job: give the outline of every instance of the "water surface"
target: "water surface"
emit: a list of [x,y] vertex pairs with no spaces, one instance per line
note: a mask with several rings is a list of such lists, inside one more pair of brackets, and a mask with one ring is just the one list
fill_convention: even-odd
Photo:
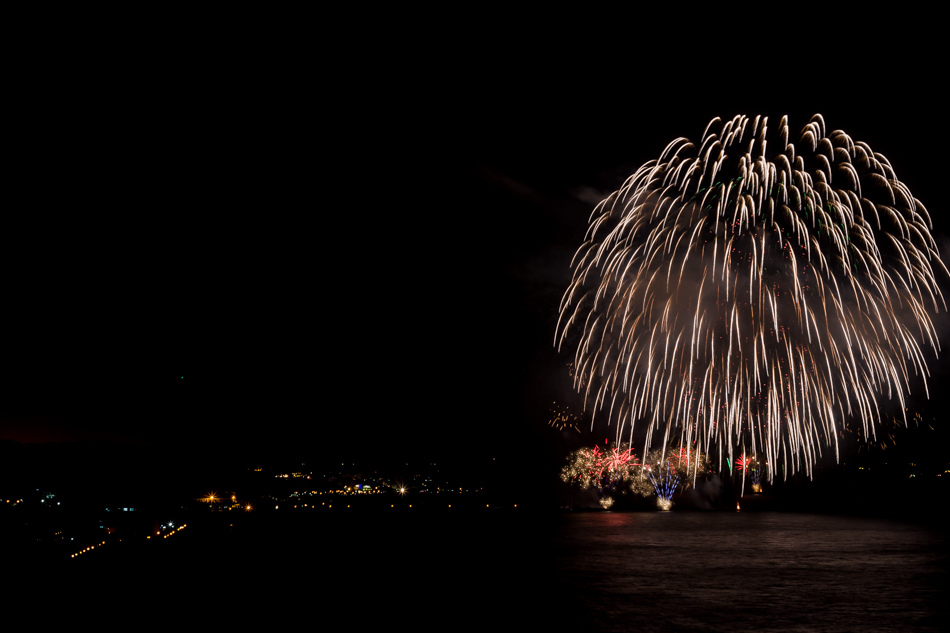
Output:
[[579,598],[587,630],[608,631],[938,631],[947,630],[948,566],[945,537],[931,529],[887,520],[786,513],[669,513],[591,513],[566,516],[554,541],[558,582],[564,591]]

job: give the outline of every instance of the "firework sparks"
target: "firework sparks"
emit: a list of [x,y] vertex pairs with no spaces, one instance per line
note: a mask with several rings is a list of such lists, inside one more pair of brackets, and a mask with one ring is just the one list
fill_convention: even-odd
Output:
[[649,472],[649,478],[657,497],[657,507],[662,510],[667,511],[672,508],[672,497],[676,490],[680,482],[679,475],[668,461],[663,467]]
[[672,497],[682,483],[684,488],[689,486],[689,476],[695,482],[699,472],[705,472],[708,467],[707,460],[701,455],[696,454],[690,450],[683,448],[669,450],[665,453],[657,450],[652,451],[644,462],[643,468],[646,472],[653,491],[657,498],[657,507],[661,510],[668,511],[673,507]]
[[698,145],[682,137],[671,142],[657,159],[646,163],[594,209],[586,239],[573,260],[574,277],[562,300],[556,345],[576,345],[572,376],[588,410],[603,412],[615,427],[618,442],[636,429],[645,436],[644,455],[654,446],[680,446],[717,456],[720,468],[748,447],[770,464],[782,463],[786,474],[803,469],[809,476],[824,447],[832,447],[837,460],[839,434],[850,420],[857,420],[864,439],[873,438],[881,415],[879,400],[895,399],[903,410],[913,380],[929,376],[925,349],[940,350],[931,314],[947,308],[934,275],[947,273],[932,236],[929,212],[896,177],[888,159],[839,130],[826,136],[824,121],[818,114],[802,130],[798,144],[792,144],[786,116],[780,120],[778,138],[767,138],[767,117],[710,121]]
[[561,480],[576,485],[583,490],[594,488],[602,498],[611,497],[622,492],[627,488],[639,494],[643,494],[643,486],[639,462],[635,458],[632,450],[626,443],[602,450],[598,447],[578,449],[571,454],[561,472]]
[[707,473],[708,463],[704,457],[686,449],[670,450],[665,453],[657,450],[651,451],[643,463],[636,459],[633,449],[625,443],[603,450],[598,447],[578,449],[571,454],[561,472],[561,479],[584,490],[594,488],[601,498],[601,505],[606,508],[613,504],[616,496],[629,492],[645,497],[655,493],[656,497],[659,509],[668,510],[672,507],[672,496],[681,487],[688,488],[690,476],[694,481],[698,473]]
[[736,470],[742,472],[741,489],[740,495],[744,497],[745,491],[745,483],[747,476],[750,478],[753,492],[758,493],[762,492],[761,481],[762,470],[761,465],[755,456],[751,456],[744,453],[736,458],[734,465]]
[[577,423],[581,421],[582,416],[572,411],[570,406],[560,406],[555,401],[554,407],[551,411],[551,416],[548,422],[550,426],[560,431],[573,430],[579,434],[580,430]]

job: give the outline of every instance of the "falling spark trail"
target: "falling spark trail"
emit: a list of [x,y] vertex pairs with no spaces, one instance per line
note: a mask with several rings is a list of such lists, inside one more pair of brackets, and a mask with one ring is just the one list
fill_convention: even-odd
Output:
[[574,276],[562,299],[555,345],[574,347],[574,383],[588,408],[605,410],[618,435],[645,429],[644,454],[654,445],[697,448],[731,459],[746,444],[784,462],[786,476],[802,468],[810,475],[825,445],[838,456],[837,437],[854,418],[867,439],[874,436],[883,398],[904,404],[914,374],[926,382],[929,373],[925,346],[939,353],[939,340],[930,314],[947,308],[935,276],[948,274],[934,241],[929,212],[896,177],[889,160],[839,130],[826,135],[824,118],[815,114],[794,144],[786,116],[779,123],[778,142],[767,143],[768,118],[737,116],[730,120],[712,119],[698,145],[678,137],[656,159],[643,165],[593,210],[585,240],[572,261]]

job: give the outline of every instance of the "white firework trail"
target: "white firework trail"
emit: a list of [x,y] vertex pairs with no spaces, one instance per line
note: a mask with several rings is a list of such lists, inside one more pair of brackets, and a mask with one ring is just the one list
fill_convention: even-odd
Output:
[[698,145],[682,137],[671,142],[656,160],[648,161],[593,210],[587,236],[572,261],[573,279],[562,300],[555,344],[576,344],[574,382],[589,409],[605,412],[619,440],[636,429],[645,435],[644,454],[653,446],[689,448],[731,461],[743,443],[771,464],[784,464],[786,475],[803,469],[809,476],[824,447],[832,447],[838,458],[838,436],[849,420],[857,420],[866,438],[874,437],[882,398],[895,399],[902,410],[915,376],[922,377],[926,389],[928,347],[937,355],[940,346],[931,315],[947,308],[935,276],[948,274],[934,242],[929,212],[896,177],[888,159],[839,130],[826,135],[824,119],[816,114],[802,130],[797,147],[790,139],[787,117],[780,119],[778,139],[767,143],[767,117],[710,121]]

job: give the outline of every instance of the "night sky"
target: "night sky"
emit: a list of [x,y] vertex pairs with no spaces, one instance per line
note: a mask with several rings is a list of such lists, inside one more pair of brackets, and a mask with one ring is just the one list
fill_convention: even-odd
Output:
[[[698,138],[712,116],[789,115],[796,133],[814,112],[891,159],[897,173],[929,210],[946,243],[943,75],[930,38],[845,35],[841,26],[828,25],[802,38],[746,29],[725,37],[708,28],[685,34],[668,25],[651,25],[649,39],[615,24],[608,31],[567,20],[552,29],[528,22],[490,29],[437,27],[423,38],[387,34],[335,48],[318,37],[256,38],[198,30],[167,37],[75,40],[76,47],[32,50],[21,72],[7,201],[0,220],[4,336],[0,340],[0,438],[30,442],[108,439],[193,455],[224,452],[251,460],[274,456],[471,459],[494,454],[523,457],[569,445],[547,425],[553,401],[574,405],[566,372],[569,355],[553,350],[557,308],[592,207],[676,136]],[[613,433],[599,428],[592,442]]]

